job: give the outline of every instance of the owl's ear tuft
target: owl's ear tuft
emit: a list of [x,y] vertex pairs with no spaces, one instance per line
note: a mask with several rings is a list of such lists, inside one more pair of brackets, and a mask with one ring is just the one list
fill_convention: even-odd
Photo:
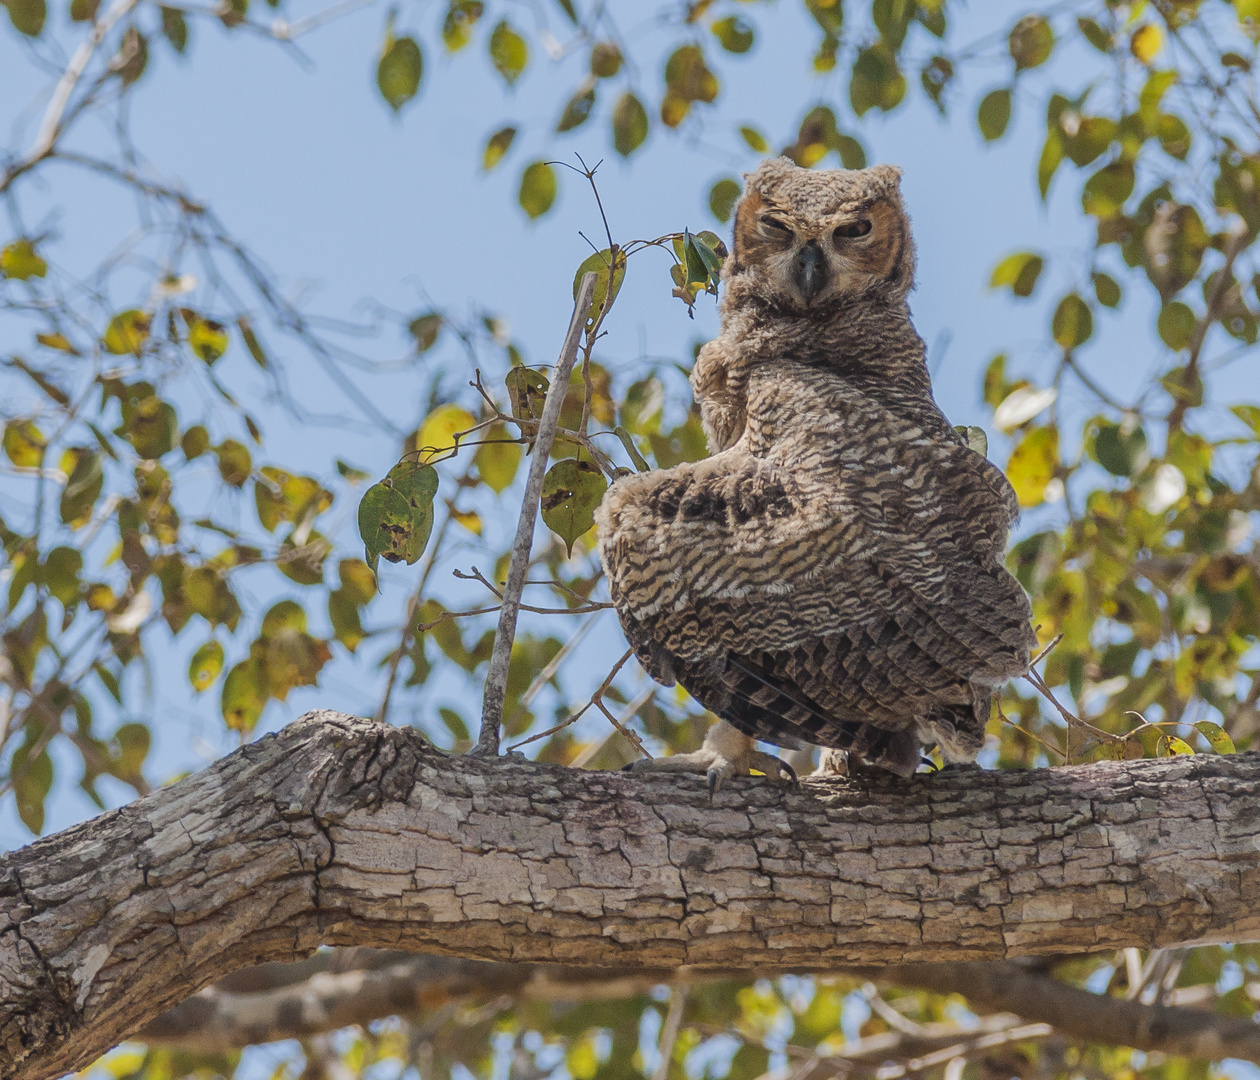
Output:
[[903,174],[899,166],[888,164],[879,164],[867,170],[871,175],[884,184],[893,189],[899,189],[900,181]]

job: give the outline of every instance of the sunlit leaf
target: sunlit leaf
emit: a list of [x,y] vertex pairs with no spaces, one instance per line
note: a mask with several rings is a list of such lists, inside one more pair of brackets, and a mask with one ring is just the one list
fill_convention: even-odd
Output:
[[850,102],[856,114],[861,116],[874,107],[888,112],[900,104],[905,94],[906,81],[898,66],[896,57],[883,42],[863,49],[854,62],[849,88]]
[[1054,427],[1040,427],[1029,430],[1012,452],[1005,471],[1021,506],[1029,507],[1037,505],[1044,501],[1046,487],[1054,477],[1059,464],[1058,449],[1058,430]]
[[229,341],[226,331],[222,324],[202,317],[187,309],[183,309],[182,313],[188,328],[188,344],[194,353],[208,364],[212,364],[220,358],[227,349]]
[[505,426],[497,424],[484,432],[485,442],[477,448],[474,459],[480,478],[499,495],[512,484],[523,456],[523,450],[519,443],[512,442]]
[[769,144],[763,135],[753,127],[744,125],[739,128],[740,135],[748,146],[756,153],[764,154],[769,152]]
[[1199,733],[1206,739],[1214,752],[1218,754],[1232,754],[1236,752],[1234,743],[1229,735],[1223,728],[1216,724],[1208,721],[1201,721],[1194,724]]
[[445,46],[449,52],[455,52],[466,46],[471,38],[473,29],[483,13],[485,5],[479,0],[450,0],[448,10],[442,25],[442,35]]
[[200,693],[207,689],[216,680],[224,665],[224,649],[220,642],[212,638],[201,645],[194,653],[190,661],[188,674],[190,683],[195,692]]
[[132,354],[139,356],[149,337],[152,316],[137,309],[130,309],[119,313],[112,318],[103,337],[103,344],[107,352],[116,355]]
[[[19,239],[0,249],[0,275],[10,279],[26,280],[32,277],[45,277],[47,270],[47,263],[35,250],[33,243],[26,239]],[[10,13],[14,9],[10,2]]]
[[1132,194],[1135,182],[1135,173],[1133,164],[1122,159],[1111,163],[1098,170],[1087,180],[1082,193],[1082,207],[1086,213],[1100,218],[1109,217],[1120,213],[1126,200]]
[[594,514],[608,485],[604,476],[594,464],[576,459],[564,459],[553,465],[544,478],[541,501],[542,518],[549,528],[563,539],[570,556],[575,541],[594,526]]
[[1158,742],[1157,751],[1160,756],[1193,756],[1196,752],[1187,742],[1174,735],[1166,733],[1161,735]]
[[79,528],[91,519],[93,508],[103,489],[104,478],[100,455],[86,450],[77,455],[60,498],[59,509],[61,521],[72,528]]
[[1031,296],[1045,262],[1041,256],[1028,252],[1019,252],[1006,257],[994,269],[989,284],[991,288],[1009,287],[1014,295],[1021,297]]
[[531,218],[535,219],[547,213],[553,205],[557,192],[557,180],[554,168],[545,162],[539,161],[529,165],[522,174],[518,197],[519,204]]
[[418,459],[421,464],[445,460],[456,446],[456,437],[468,432],[477,422],[474,416],[462,407],[449,403],[436,407],[424,420],[414,438],[412,448],[420,453]]
[[1158,24],[1149,23],[1135,30],[1130,41],[1130,51],[1138,60],[1147,65],[1151,64],[1163,46],[1163,36]]
[[228,728],[244,733],[251,732],[259,720],[267,700],[265,690],[260,684],[258,663],[251,659],[237,664],[229,672],[224,682],[221,697],[221,711]]
[[1157,329],[1161,340],[1171,349],[1178,352],[1188,346],[1194,333],[1197,321],[1194,311],[1187,305],[1179,301],[1168,301],[1161,306],[1157,319]]
[[37,468],[41,464],[47,444],[47,440],[43,433],[31,420],[7,421],[4,426],[3,447],[6,455],[14,465],[24,468]]
[[215,448],[220,475],[225,482],[234,487],[242,487],[252,472],[252,461],[248,449],[238,441],[227,439]]

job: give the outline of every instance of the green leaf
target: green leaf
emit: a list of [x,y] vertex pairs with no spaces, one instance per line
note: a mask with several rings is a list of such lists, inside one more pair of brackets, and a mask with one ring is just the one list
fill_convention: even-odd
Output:
[[[587,272],[596,272],[596,279],[592,301],[587,317],[587,327],[592,329],[602,310],[605,314],[615,301],[625,276],[627,261],[625,253],[619,248],[614,255],[610,248],[593,253],[582,262],[576,271],[573,284],[573,296],[576,301],[581,282]],[[609,286],[610,273],[611,273],[611,292]]]
[[1064,297],[1059,303],[1052,318],[1051,330],[1054,340],[1065,349],[1072,349],[1084,343],[1092,334],[1093,329],[1092,314],[1087,304],[1079,295],[1072,293]]
[[1053,49],[1055,41],[1052,28],[1046,19],[1038,15],[1028,15],[1018,21],[1009,34],[1008,47],[1011,56],[1015,61],[1017,71],[1039,66],[1048,59]]
[[1121,287],[1112,277],[1102,272],[1094,272],[1091,277],[1097,299],[1104,307],[1113,308],[1118,306],[1122,298]]
[[162,30],[163,34],[176,52],[181,54],[185,52],[188,40],[188,27],[183,12],[175,8],[162,6],[160,10]]
[[221,711],[228,728],[245,733],[251,732],[256,725],[266,704],[267,695],[261,679],[262,674],[258,660],[251,658],[232,667],[224,681],[221,697]]
[[574,94],[567,103],[556,126],[556,131],[562,133],[573,129],[585,123],[589,117],[596,100],[595,86],[593,80],[588,80]]
[[1031,428],[1012,452],[1005,471],[1021,506],[1028,507],[1037,505],[1044,501],[1046,487],[1054,477],[1059,464],[1058,445],[1058,430],[1054,427]]
[[570,557],[574,542],[594,526],[594,511],[598,506],[607,487],[604,476],[594,464],[576,459],[564,459],[553,465],[544,478],[541,500],[541,512],[544,523],[564,540]]
[[54,597],[59,600],[68,612],[77,604],[80,585],[78,576],[83,566],[83,558],[78,550],[64,546],[59,546],[49,551],[40,572],[40,579]]
[[647,462],[642,456],[635,445],[631,433],[624,427],[619,425],[615,428],[614,432],[622,444],[628,455],[631,459],[637,471],[641,473],[650,471],[650,467]]
[[1100,418],[1086,427],[1085,444],[1086,453],[1114,476],[1130,477],[1149,460],[1146,435],[1143,428],[1131,420],[1118,424]]
[[1061,134],[1056,130],[1049,133],[1045,142],[1038,164],[1037,175],[1039,192],[1044,202],[1048,194],[1049,187],[1053,177],[1064,157],[1064,147]]
[[898,67],[896,55],[882,42],[862,50],[854,62],[850,84],[850,102],[856,114],[861,117],[874,106],[886,112],[894,109],[903,99],[906,87],[905,79]]
[[377,85],[383,97],[395,112],[415,96],[419,89],[423,72],[423,57],[420,47],[414,38],[408,36],[394,38],[391,31],[387,34],[377,71]]
[[135,402],[125,401],[122,405],[122,425],[116,432],[126,438],[141,457],[150,460],[156,460],[174,448],[178,425],[175,409],[168,403],[152,396],[146,396]]
[[505,155],[512,144],[517,133],[517,129],[512,126],[507,126],[495,132],[487,141],[483,155],[483,170],[488,171],[494,168]]
[[613,132],[614,147],[621,156],[627,157],[642,145],[648,135],[649,121],[645,108],[640,101],[633,93],[626,91],[617,101],[614,107],[611,120]]
[[1090,45],[1103,54],[1109,53],[1112,41],[1111,35],[1095,20],[1087,17],[1077,17],[1077,26]]
[[1250,428],[1257,438],[1260,438],[1260,407],[1253,405],[1243,404],[1231,406],[1231,412]]
[[430,312],[414,317],[408,325],[408,330],[415,342],[417,354],[422,354],[434,345],[444,324],[444,316],[439,312]]
[[707,66],[702,49],[696,44],[682,46],[675,50],[667,61],[665,71],[665,82],[670,94],[683,102],[688,103],[699,101],[709,103],[716,99],[720,88],[717,78]]
[[580,20],[572,0],[556,0],[557,4],[574,25],[578,25]]
[[528,45],[504,18],[497,24],[491,34],[489,41],[489,55],[493,65],[508,85],[513,86],[528,64]]
[[112,317],[102,340],[106,351],[114,355],[134,354],[138,357],[149,337],[152,316],[137,309],[128,309]]
[[751,24],[739,16],[733,15],[715,21],[711,26],[711,30],[725,50],[735,54],[747,53],[755,41],[755,31]]
[[589,62],[590,73],[597,78],[610,78],[616,75],[622,67],[623,59],[620,49],[616,44],[610,41],[599,41],[592,46]]
[[719,180],[714,184],[709,193],[709,207],[715,218],[724,224],[729,221],[733,212],[734,206],[742,191],[740,184],[734,178],[724,178]]
[[1197,319],[1192,309],[1187,305],[1179,301],[1169,301],[1162,305],[1157,318],[1157,330],[1162,341],[1172,350],[1179,351],[1188,346],[1195,330]]
[[972,425],[955,425],[955,429],[967,442],[969,448],[982,456],[987,456],[988,448],[988,441],[987,434],[982,427]]
[[553,205],[557,191],[557,180],[553,167],[545,162],[537,161],[527,167],[522,175],[518,197],[518,202],[532,220],[547,213]]
[[945,107],[942,97],[945,88],[954,77],[954,66],[947,57],[936,55],[920,71],[920,82],[926,93],[944,116]]
[[0,273],[3,277],[20,280],[27,280],[32,277],[45,277],[47,269],[47,262],[37,254],[31,241],[26,239],[19,239],[0,249]]
[[1236,752],[1234,744],[1230,736],[1219,725],[1206,721],[1197,722],[1194,726],[1198,731],[1208,742],[1214,752],[1218,754],[1232,754]]
[[252,470],[252,461],[248,449],[238,441],[229,439],[223,441],[215,450],[218,461],[218,468],[223,481],[234,487],[242,487],[248,479]]
[[91,518],[93,508],[102,491],[104,480],[100,454],[86,451],[78,454],[60,498],[60,515],[62,522],[74,529],[83,527]]
[[990,288],[1010,287],[1014,295],[1021,297],[1031,296],[1044,264],[1042,256],[1027,252],[1020,252],[1011,255],[1002,260],[993,271],[990,282]]
[[19,817],[29,830],[38,836],[44,825],[44,804],[52,784],[54,773],[52,761],[44,747],[33,760],[29,757],[39,740],[38,729],[33,725],[28,731],[26,741],[15,753],[10,765],[9,773]]
[[381,555],[389,561],[413,564],[420,558],[427,543],[433,522],[433,500],[438,488],[437,472],[430,466],[401,461],[384,480],[368,489],[360,503],[358,514],[359,531],[365,545],[366,561],[375,573]]
[[33,38],[39,36],[45,24],[47,13],[46,0],[5,0],[13,27],[24,35]]
[[981,100],[977,116],[979,128],[986,141],[994,141],[1000,138],[1007,129],[1011,115],[1011,91],[1005,88],[992,90]]
[[1122,159],[1111,163],[1098,170],[1087,180],[1082,193],[1082,207],[1085,213],[1101,218],[1108,218],[1120,213],[1125,202],[1132,193],[1135,182],[1135,173],[1133,163]]
[[195,692],[199,693],[204,691],[216,680],[224,665],[224,648],[216,639],[210,639],[201,645],[195,652],[190,661],[188,674],[190,683]]
[[71,0],[70,15],[72,21],[81,22],[90,22],[95,20],[100,0]]

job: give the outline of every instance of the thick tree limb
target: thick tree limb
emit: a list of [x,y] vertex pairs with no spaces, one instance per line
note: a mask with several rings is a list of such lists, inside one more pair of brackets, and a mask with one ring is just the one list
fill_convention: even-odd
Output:
[[[288,977],[303,970],[303,965],[272,965],[251,971],[258,989],[250,993],[248,979],[238,978],[201,991],[148,1024],[137,1036],[150,1043],[214,1054],[264,1042],[307,1037],[393,1015],[416,1018],[451,1003],[482,1002],[509,995],[520,1000],[573,1001],[628,998],[666,981],[681,985],[740,974],[697,969],[645,970],[634,968],[594,969],[554,965],[499,963],[385,951],[347,950],[340,954],[319,954],[323,969],[289,983]],[[1049,1024],[1071,1039],[1207,1059],[1238,1058],[1260,1062],[1260,1024],[1192,1009],[1141,1005],[1136,1002],[1093,994],[1010,961],[909,965],[831,972],[871,978],[887,984],[965,995],[978,1011],[1014,1014],[1001,1030],[1029,1021]],[[911,1052],[919,1054],[957,1042],[960,1030],[948,1024],[925,1040],[939,1046],[914,1045]],[[844,1049],[846,1059],[877,1051],[854,1044]]]
[[709,799],[702,777],[651,778],[441,755],[414,732],[323,711],[235,752],[202,772],[0,860],[0,1077],[35,1080],[80,1066],[202,986],[251,963],[302,958],[321,943],[381,946],[489,959],[668,968],[685,964],[751,970],[987,959],[1197,942],[1254,940],[1260,930],[1260,754],[1180,758],[1022,772],[957,771],[909,780],[867,778],[808,783],[793,791],[748,778]]

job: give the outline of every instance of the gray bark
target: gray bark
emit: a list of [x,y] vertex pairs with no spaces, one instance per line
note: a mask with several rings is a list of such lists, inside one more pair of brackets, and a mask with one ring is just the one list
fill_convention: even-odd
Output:
[[496,960],[654,968],[809,969],[989,959],[1256,938],[1260,917],[1252,911],[1260,885],[1260,754],[1151,760],[1023,772],[956,770],[929,777],[819,781],[791,790],[753,779],[735,780],[710,802],[703,777],[647,777],[575,771],[512,759],[449,758],[412,731],[322,711],[235,752],[201,773],[0,859],[0,1077],[36,1080],[81,1066],[200,988],[247,964],[301,959],[320,944],[377,946]]

